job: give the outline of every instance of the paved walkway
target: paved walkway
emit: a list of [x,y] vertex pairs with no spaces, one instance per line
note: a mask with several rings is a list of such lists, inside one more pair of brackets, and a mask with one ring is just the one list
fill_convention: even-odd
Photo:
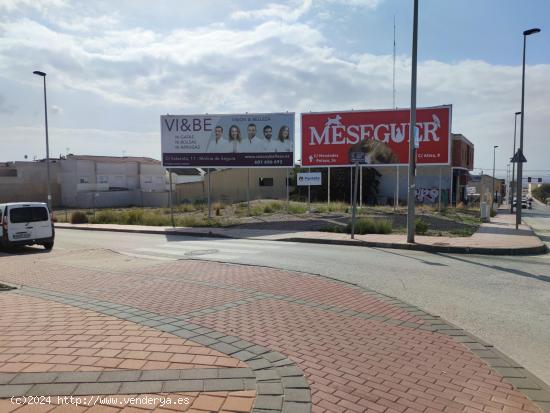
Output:
[[343,244],[421,250],[439,252],[472,253],[503,255],[524,254],[538,254],[546,252],[546,246],[527,225],[521,225],[519,230],[515,230],[515,218],[506,209],[501,209],[496,217],[492,218],[490,223],[483,223],[477,232],[470,237],[452,237],[416,236],[414,244],[407,243],[405,234],[378,234],[356,235],[355,240],[351,240],[349,234],[334,233],[314,231],[262,230],[231,228],[180,228],[107,224],[71,224],[57,223],[57,227],[64,228],[162,234],[174,234],[239,238],[263,240],[326,243]]
[[[190,260],[156,263],[103,250],[58,251],[47,254],[1,257],[0,281],[18,285],[18,289],[0,292],[0,398],[0,411],[105,412],[181,411],[270,412],[380,412],[387,413],[486,412],[550,412],[550,393],[545,385],[495,349],[460,329],[405,303],[363,288],[312,275],[267,268]],[[30,396],[51,397],[41,406],[22,404]],[[14,404],[10,398],[15,395],[20,404]],[[71,400],[86,404],[77,407]]]

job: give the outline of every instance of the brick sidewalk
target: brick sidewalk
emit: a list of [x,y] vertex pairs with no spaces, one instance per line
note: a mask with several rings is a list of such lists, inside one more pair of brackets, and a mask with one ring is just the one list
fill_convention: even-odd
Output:
[[[432,413],[439,412],[550,412],[550,395],[543,384],[487,344],[414,307],[369,290],[317,276],[261,267],[243,266],[191,260],[155,263],[102,250],[54,252],[47,255],[2,257],[1,281],[24,286],[9,292],[0,292],[0,397],[15,395],[110,395],[120,401],[123,395],[150,395],[188,398],[188,405],[169,408],[181,411],[334,412]],[[158,405],[70,407],[49,405],[39,410],[34,406],[14,407],[9,400],[1,400],[0,411],[96,411],[113,412],[166,411]]]

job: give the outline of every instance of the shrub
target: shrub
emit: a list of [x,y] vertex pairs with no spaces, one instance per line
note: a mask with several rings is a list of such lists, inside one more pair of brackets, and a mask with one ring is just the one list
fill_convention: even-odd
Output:
[[346,228],[346,227],[339,225],[333,224],[329,224],[319,229],[322,232],[341,233],[345,232]]
[[84,212],[80,211],[76,211],[71,214],[70,220],[71,224],[79,224],[88,223],[88,218],[86,214]]
[[298,214],[302,214],[307,212],[308,208],[307,204],[300,203],[296,202],[291,202],[288,207],[289,213]]
[[[368,218],[363,218],[356,221],[355,230],[355,234],[388,234],[392,232],[392,223],[387,220],[375,220]],[[346,225],[346,232],[351,233],[351,222]]]
[[426,234],[428,230],[428,224],[422,220],[420,219],[418,219],[415,224],[415,233],[422,235]]
[[111,210],[103,210],[99,212],[98,212],[94,218],[93,219],[93,223],[109,224],[110,223],[118,223],[118,219],[117,214],[115,211]]

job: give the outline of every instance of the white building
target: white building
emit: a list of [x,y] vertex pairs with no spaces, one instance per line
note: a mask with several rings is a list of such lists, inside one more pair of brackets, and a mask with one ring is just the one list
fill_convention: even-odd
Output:
[[61,202],[63,206],[84,208],[95,207],[151,206],[168,206],[169,193],[168,174],[161,165],[160,161],[143,157],[127,157],[68,155],[65,159],[61,159],[58,179],[61,189]]

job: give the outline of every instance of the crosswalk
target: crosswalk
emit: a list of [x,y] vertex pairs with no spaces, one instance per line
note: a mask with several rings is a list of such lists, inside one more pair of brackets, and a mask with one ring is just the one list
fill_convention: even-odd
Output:
[[162,243],[133,249],[125,252],[128,255],[140,258],[163,260],[194,259],[198,259],[218,261],[235,261],[242,257],[253,255],[271,253],[290,244],[271,241],[239,240],[220,238],[195,238],[193,239],[185,239],[174,241],[169,241]]

